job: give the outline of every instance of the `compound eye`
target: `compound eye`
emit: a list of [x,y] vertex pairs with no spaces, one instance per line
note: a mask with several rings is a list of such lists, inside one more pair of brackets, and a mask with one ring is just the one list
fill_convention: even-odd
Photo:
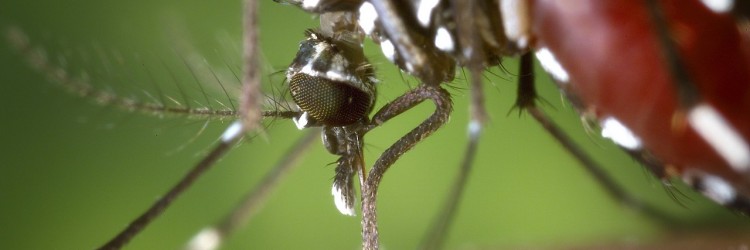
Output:
[[351,124],[365,117],[370,110],[373,103],[373,97],[363,91],[348,84],[346,82],[334,81],[321,77],[316,77],[301,73],[297,73],[292,76],[290,80],[290,85],[291,95],[293,99],[303,112],[307,112],[310,117],[320,125],[333,126],[343,126]]

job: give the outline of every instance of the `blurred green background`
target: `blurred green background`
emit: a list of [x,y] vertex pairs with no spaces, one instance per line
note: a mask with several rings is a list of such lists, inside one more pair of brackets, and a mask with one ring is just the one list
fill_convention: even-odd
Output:
[[[45,75],[31,68],[3,38],[0,42],[0,120],[0,249],[92,249],[113,236],[179,179],[210,148],[231,119],[210,121],[203,132],[205,120],[174,116],[157,116],[127,111],[74,96],[49,81]],[[685,208],[670,199],[658,182],[612,144],[584,131],[579,119],[545,75],[538,76],[541,93],[554,107],[547,112],[631,192],[684,220],[685,225],[678,228],[664,228],[635,211],[624,208],[612,201],[569,155],[528,116],[506,115],[514,102],[515,76],[495,70],[498,77],[489,73],[485,91],[491,118],[481,143],[474,170],[447,243],[450,249],[541,247],[561,247],[592,244],[616,244],[653,241],[680,230],[716,230],[736,225],[747,227],[750,222],[683,189],[692,200],[685,199]],[[192,107],[204,104],[201,92],[180,57],[192,60],[194,55],[202,55],[215,72],[232,79],[231,71],[239,72],[240,1],[185,1],[41,0],[37,1],[0,1],[0,28],[17,26],[57,64],[63,65],[71,76],[85,76],[98,88],[148,101],[146,93],[159,97],[156,85],[166,94],[182,101],[170,73],[190,97]],[[357,249],[360,245],[360,219],[340,215],[333,205],[330,189],[335,159],[317,141],[303,162],[277,189],[257,217],[227,242],[226,249]],[[451,86],[456,110],[448,125],[404,156],[385,176],[379,195],[380,240],[387,249],[412,249],[417,245],[440,205],[459,163],[466,140],[468,90],[465,81],[459,78]],[[237,147],[127,247],[131,249],[179,249],[193,234],[219,218],[278,161],[301,133],[288,121],[277,121],[262,135]],[[293,57],[305,29],[317,26],[316,18],[293,7],[262,0],[260,33],[264,60],[264,87],[269,94],[281,87],[282,75],[271,73],[285,68]],[[367,136],[366,158],[371,164],[390,144],[430,114],[433,105],[424,104]],[[366,46],[381,80],[378,107],[417,83],[413,78],[402,77],[371,42]],[[215,84],[206,91],[214,98],[227,103]],[[513,73],[517,68],[514,58],[504,64]],[[228,88],[237,90],[237,83],[228,81]]]

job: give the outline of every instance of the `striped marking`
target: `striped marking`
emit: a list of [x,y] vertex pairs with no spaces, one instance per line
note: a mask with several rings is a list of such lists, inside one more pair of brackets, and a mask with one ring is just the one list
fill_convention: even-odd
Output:
[[375,22],[378,17],[378,15],[373,5],[369,2],[365,2],[359,7],[359,12],[358,25],[362,28],[366,35],[370,35],[373,31],[375,27]]
[[619,145],[627,149],[632,150],[636,150],[641,149],[642,145],[641,139],[634,134],[634,133],[618,120],[612,117],[608,117],[603,119],[601,123],[602,130],[601,131],[601,136],[605,138],[609,138]]
[[428,27],[430,23],[432,12],[439,2],[439,0],[421,0],[417,9],[417,18],[420,24],[424,27]]
[[708,198],[721,205],[727,205],[736,201],[738,197],[738,194],[735,188],[731,184],[721,177],[709,174],[697,169],[687,169],[682,176],[683,181],[701,193]]
[[701,0],[702,3],[713,12],[721,14],[730,12],[733,9],[734,5],[734,0]]
[[304,0],[302,4],[304,9],[310,10],[315,9],[319,4],[320,0]]
[[395,48],[393,44],[388,40],[385,40],[381,42],[380,46],[382,51],[384,55],[389,61],[394,62],[395,60]]
[[435,46],[442,51],[446,52],[450,52],[454,51],[454,40],[453,38],[447,29],[443,27],[440,27],[437,31],[434,42]]
[[348,204],[350,203],[347,203],[347,197],[342,188],[341,190],[335,183],[332,188],[332,194],[334,198],[334,202],[337,209],[343,214],[349,216],[355,216],[356,214],[353,207]]
[[570,78],[568,73],[563,67],[557,60],[553,53],[546,48],[547,47],[543,47],[537,51],[535,55],[540,62],[542,67],[554,78],[561,83],[565,83],[569,82]]
[[744,173],[750,171],[750,147],[744,139],[721,114],[711,106],[705,103],[697,106],[690,111],[688,115],[688,119],[689,123],[700,136],[721,156],[737,171]]

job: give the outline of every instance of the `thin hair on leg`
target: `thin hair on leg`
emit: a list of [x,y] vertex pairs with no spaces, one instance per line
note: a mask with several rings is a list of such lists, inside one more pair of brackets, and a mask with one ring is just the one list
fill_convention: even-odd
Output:
[[260,107],[261,98],[260,87],[260,76],[258,68],[257,28],[257,11],[258,3],[254,0],[246,0],[245,4],[243,21],[244,25],[244,60],[243,88],[240,106],[240,112],[241,120],[232,124],[223,134],[218,145],[161,198],[117,235],[98,249],[120,249],[164,211],[175,199],[194,183],[194,181],[211,167],[237,142],[249,131],[259,128],[263,116]]
[[635,210],[641,211],[648,216],[661,222],[666,225],[674,224],[677,220],[671,216],[647,204],[645,204],[633,197],[626,191],[605,171],[601,165],[596,162],[542,111],[535,103],[538,98],[534,83],[533,57],[531,53],[527,53],[521,57],[519,80],[518,95],[516,103],[516,108],[528,112],[565,150],[569,152],[592,177],[606,190],[610,197],[622,204]]

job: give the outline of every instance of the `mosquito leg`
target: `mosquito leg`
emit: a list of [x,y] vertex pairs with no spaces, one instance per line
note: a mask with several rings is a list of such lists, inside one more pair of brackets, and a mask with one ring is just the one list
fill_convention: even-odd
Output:
[[247,224],[250,219],[261,209],[264,202],[286,174],[293,169],[308,150],[319,133],[319,129],[310,129],[285,153],[286,157],[275,165],[273,169],[264,177],[263,181],[253,188],[237,206],[228,214],[213,226],[206,227],[192,238],[185,249],[196,250],[218,249],[225,239],[238,228]]
[[[227,152],[231,149],[231,146],[238,142],[245,135],[239,120],[228,127],[221,137],[218,145],[196,165],[174,186],[161,198],[154,203],[150,208],[129,224],[127,228],[122,231],[104,245],[97,249],[119,249],[126,244],[143,229],[154,219],[160,215],[171,203],[175,199],[181,194],[199,177],[211,167]],[[266,117],[286,118],[287,119],[298,116],[299,112],[285,111],[265,111],[261,114]]]
[[583,165],[586,170],[594,176],[594,178],[604,186],[611,196],[618,200],[630,202],[626,194],[620,187],[616,185],[613,179],[577,145],[545,114],[536,106],[535,102],[537,95],[534,85],[533,59],[531,53],[526,53],[521,58],[520,65],[518,95],[515,106],[520,109],[529,112],[543,127],[550,134]]
[[525,108],[543,127],[547,132],[555,138],[584,168],[607,192],[611,197],[626,206],[643,213],[651,217],[660,221],[666,225],[674,224],[678,222],[671,216],[647,204],[642,203],[639,199],[633,197],[626,191],[606,172],[601,167],[601,166],[592,159],[562,130],[542,111],[536,106]]
[[[484,104],[484,98],[482,90],[482,72],[485,60],[484,53],[476,51],[483,46],[476,31],[475,24],[470,21],[458,23],[457,29],[459,42],[464,55],[471,55],[466,60],[466,65],[470,72],[471,84],[470,122],[468,128],[468,141],[460,167],[451,187],[450,192],[445,198],[444,204],[432,223],[430,231],[425,235],[420,248],[425,249],[441,249],[456,212],[471,170],[476,153],[482,128],[487,119],[487,115]],[[458,20],[473,20],[471,16],[477,12],[478,5],[473,1],[454,1],[457,9],[456,14]]]
[[433,222],[430,230],[425,236],[420,247],[422,249],[442,249],[442,245],[446,237],[445,236],[455,216],[456,211],[467,182],[469,174],[473,165],[477,149],[479,133],[472,133],[471,130],[469,140],[458,174],[455,179],[449,193],[446,197],[441,212],[438,213]]
[[98,248],[107,250],[114,249],[119,249],[126,244],[143,229],[154,219],[160,215],[163,211],[199,177],[219,160],[243,134],[236,132],[240,130],[238,123],[234,123],[225,133],[220,142],[214,149],[197,164],[174,186],[162,197],[158,200],[146,211],[133,221],[122,231],[104,245]]
[[644,213],[649,216],[662,222],[667,225],[673,224],[677,221],[670,216],[646,204],[641,203],[639,200],[631,196],[624,190],[617,183],[610,175],[603,170],[601,166],[592,159],[561,129],[540,109],[536,105],[535,101],[537,98],[536,90],[534,86],[533,57],[531,53],[527,53],[521,57],[519,79],[518,95],[516,103],[516,107],[522,110],[526,110],[535,119],[539,122],[542,127],[570,153],[584,168],[608,193],[612,198],[627,206]]
[[240,98],[240,114],[242,122],[242,131],[251,131],[260,128],[260,122],[262,118],[260,106],[263,98],[260,87],[259,60],[257,25],[258,4],[256,0],[244,0],[243,27],[243,46],[244,50],[243,55],[243,65],[242,94]]
[[[224,110],[205,108],[192,108],[186,105],[180,105],[176,107],[166,106],[163,94],[159,93],[159,97],[163,100],[155,102],[143,102],[135,99],[119,96],[108,91],[99,90],[92,85],[87,78],[76,76],[71,74],[64,68],[51,62],[41,48],[32,47],[27,36],[18,27],[9,27],[5,32],[6,39],[28,62],[28,64],[67,91],[82,98],[91,100],[102,106],[113,106],[128,111],[136,111],[155,115],[174,114],[183,115],[187,117],[205,119],[216,118],[237,117],[236,110]],[[147,67],[145,70],[150,73]]]
[[406,28],[409,27],[409,20],[402,18],[400,14],[408,10],[401,10],[406,6],[403,1],[391,0],[369,0],[368,2],[373,6],[377,13],[383,34],[388,38],[394,47],[396,53],[399,57],[395,62],[400,68],[405,69],[409,74],[418,78],[424,83],[436,85],[454,79],[455,61],[447,53],[434,53],[429,51],[435,50],[432,39],[420,33]]
[[149,209],[136,219],[125,229],[99,249],[119,249],[129,241],[167,208],[175,198],[181,194],[199,177],[212,166],[238,141],[244,136],[246,132],[260,128],[260,123],[262,116],[260,105],[262,98],[260,91],[260,75],[258,71],[257,24],[257,0],[246,0],[243,19],[244,29],[244,64],[243,87],[240,109],[241,121],[233,123],[224,133],[218,145],[175,185],[167,194],[152,205]]
[[465,20],[456,24],[459,54],[464,57],[460,60],[470,72],[471,82],[471,89],[470,120],[468,128],[468,140],[464,157],[449,193],[446,197],[441,211],[434,220],[430,230],[425,236],[420,247],[424,249],[441,249],[456,212],[473,164],[483,126],[487,119],[482,88],[482,71],[486,67],[487,53],[477,28],[483,25],[486,17],[476,17],[476,13],[482,13],[482,4],[475,1],[452,1],[455,8],[454,14],[457,20]]
[[370,125],[366,128],[365,132],[371,130],[392,118],[406,111],[427,99],[431,99],[434,103],[436,107],[435,112],[428,118],[388,148],[384,152],[376,162],[370,171],[363,188],[362,204],[363,216],[362,227],[363,225],[363,249],[379,249],[379,244],[377,227],[376,204],[377,188],[386,170],[402,155],[419,142],[430,135],[444,124],[448,119],[452,109],[452,105],[449,93],[439,86],[421,85],[420,87],[408,92],[382,108],[374,115]]

